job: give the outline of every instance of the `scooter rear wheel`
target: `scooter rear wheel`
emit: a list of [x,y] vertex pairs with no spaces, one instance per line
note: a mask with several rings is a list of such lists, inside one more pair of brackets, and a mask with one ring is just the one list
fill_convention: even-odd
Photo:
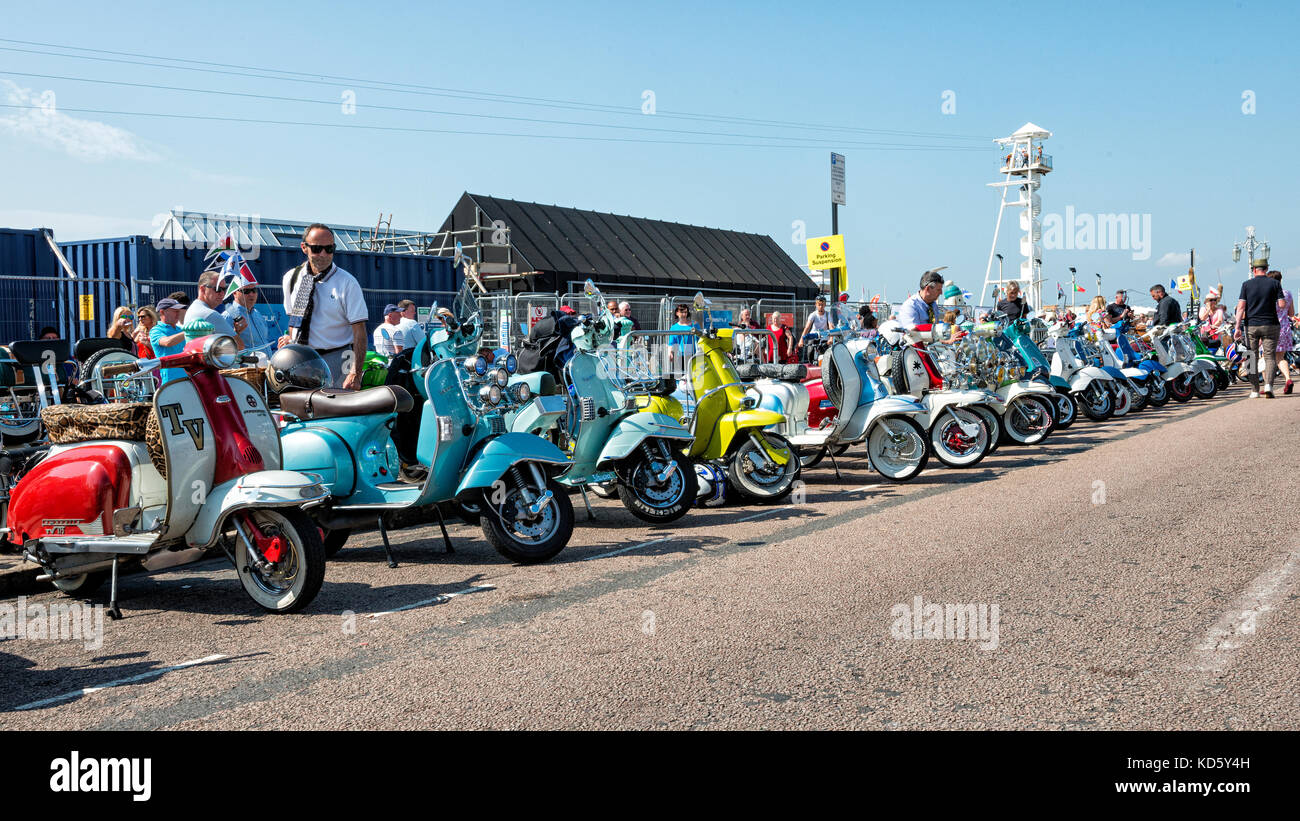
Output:
[[99,570],[72,576],[54,579],[53,583],[56,588],[67,595],[80,597],[89,596],[95,592],[110,575],[110,570]]
[[345,545],[351,533],[351,529],[339,529],[337,530],[324,530],[322,539],[326,558],[334,558],[341,550]]

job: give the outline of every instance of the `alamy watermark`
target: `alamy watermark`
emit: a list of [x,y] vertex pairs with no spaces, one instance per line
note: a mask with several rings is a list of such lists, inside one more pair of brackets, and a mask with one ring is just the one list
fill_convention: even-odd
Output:
[[[224,215],[216,217],[201,213],[188,214],[178,207],[169,212],[157,213],[152,220],[152,244],[155,249],[170,249],[207,250],[221,245],[229,239],[233,247],[248,261],[258,260],[261,244],[256,238],[260,236],[261,223],[259,214]],[[184,228],[188,218],[190,225]]]
[[1045,248],[1051,250],[1131,250],[1132,260],[1143,261],[1151,257],[1151,214],[1076,214],[1073,206],[1067,206],[1064,215],[1050,213],[1045,215],[1042,222],[1042,241]]
[[18,596],[16,603],[0,602],[0,639],[55,640],[81,641],[86,650],[99,650],[103,645],[104,606],[78,602],[61,601],[48,604],[28,604],[26,596]]
[[992,651],[998,648],[1000,641],[1000,608],[998,604],[981,603],[945,604],[926,602],[918,594],[911,604],[904,603],[895,605],[890,612],[892,618],[891,635],[898,640],[916,640],[921,639],[978,641],[980,649]]

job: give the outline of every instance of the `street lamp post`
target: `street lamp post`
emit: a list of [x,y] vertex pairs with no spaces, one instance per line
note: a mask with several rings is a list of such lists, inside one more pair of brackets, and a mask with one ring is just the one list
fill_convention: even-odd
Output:
[[1246,226],[1247,235],[1245,241],[1234,241],[1233,254],[1234,263],[1240,261],[1243,249],[1246,251],[1248,263],[1253,263],[1257,259],[1266,259],[1270,250],[1267,242],[1256,239],[1254,226]]

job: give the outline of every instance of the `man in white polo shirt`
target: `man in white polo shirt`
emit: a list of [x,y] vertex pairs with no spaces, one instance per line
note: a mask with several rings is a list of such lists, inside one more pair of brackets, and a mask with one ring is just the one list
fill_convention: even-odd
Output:
[[403,331],[400,325],[401,314],[396,304],[387,304],[384,311],[384,321],[378,325],[373,333],[374,351],[384,356],[391,357],[403,352],[405,348]]
[[285,308],[289,318],[289,333],[279,339],[279,348],[294,341],[306,344],[321,354],[330,368],[333,388],[358,389],[361,383],[361,368],[366,354],[368,310],[357,278],[333,263],[335,245],[333,231],[327,226],[317,223],[306,228],[300,245],[308,261],[285,273],[282,284]]
[[415,350],[425,338],[425,331],[418,321],[417,316],[417,305],[411,300],[406,299],[398,301],[397,306],[401,314],[399,325],[402,332],[406,350]]

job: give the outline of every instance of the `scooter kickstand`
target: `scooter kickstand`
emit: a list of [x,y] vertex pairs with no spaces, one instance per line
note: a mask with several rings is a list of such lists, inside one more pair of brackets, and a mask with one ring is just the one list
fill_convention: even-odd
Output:
[[836,480],[841,481],[841,475],[834,455],[833,448],[827,447],[827,453],[835,472]]
[[397,568],[398,564],[395,559],[392,552],[383,516],[382,514],[377,517],[378,527],[387,559],[389,568]]
[[579,487],[580,488],[588,516],[588,521],[594,520],[596,518],[589,502],[585,483]]
[[434,507],[437,515],[445,546],[445,553],[451,554],[455,552],[446,529],[443,515],[440,508],[435,505]]
[[119,563],[115,557],[113,558],[111,569],[110,601],[107,611],[111,619],[115,620],[119,620],[123,618],[120,608],[117,601],[118,595],[118,569]]

